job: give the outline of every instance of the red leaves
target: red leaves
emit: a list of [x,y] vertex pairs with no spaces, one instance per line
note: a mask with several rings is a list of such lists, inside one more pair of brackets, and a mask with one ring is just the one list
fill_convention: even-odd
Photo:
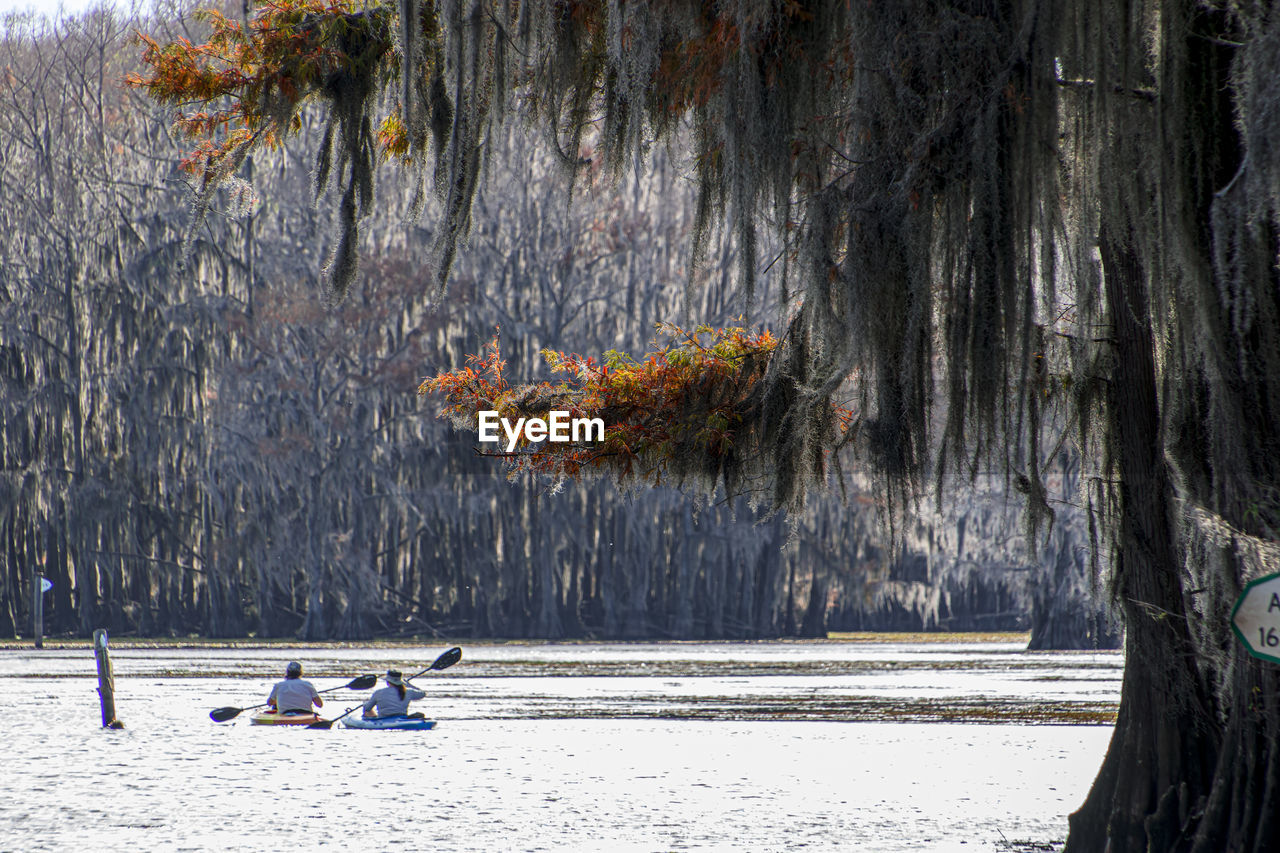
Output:
[[487,408],[497,408],[496,402],[509,392],[510,388],[503,375],[506,363],[500,356],[499,339],[496,333],[488,348],[488,352],[467,356],[467,366],[459,370],[445,372],[432,379],[424,380],[417,391],[421,396],[431,392],[443,394],[446,402],[441,416],[463,416]]
[[444,372],[421,384],[419,394],[442,393],[446,401],[441,416],[452,418],[462,429],[475,429],[477,412],[494,409],[502,417],[546,417],[550,409],[567,410],[571,417],[601,417],[606,424],[603,442],[525,444],[518,452],[505,456],[513,474],[526,469],[556,478],[577,478],[588,470],[607,473],[622,482],[637,477],[657,484],[670,469],[687,470],[692,463],[712,465],[734,449],[737,432],[747,413],[748,397],[761,379],[777,340],[769,331],[753,333],[740,328],[718,329],[702,327],[690,332],[671,326],[658,328],[667,343],[638,362],[622,352],[609,351],[602,359],[547,351],[542,354],[553,371],[570,377],[561,383],[544,382],[511,389],[502,373],[504,368],[496,336],[485,353],[470,356],[465,368]]
[[[251,135],[262,133],[263,141],[275,145],[281,135],[297,131],[293,112],[307,97],[319,93],[327,77],[339,69],[371,68],[389,59],[392,47],[389,10],[366,10],[361,0],[265,0],[246,28],[209,8],[198,13],[212,27],[207,43],[197,45],[182,37],[164,46],[142,33],[137,38],[144,45],[143,62],[152,69],[148,75],[130,74],[125,83],[144,90],[157,102],[180,108],[197,107],[193,114],[179,113],[174,125],[185,134],[200,141],[197,150],[183,160],[183,167],[194,173],[208,168]],[[217,104],[216,110],[201,109]]]

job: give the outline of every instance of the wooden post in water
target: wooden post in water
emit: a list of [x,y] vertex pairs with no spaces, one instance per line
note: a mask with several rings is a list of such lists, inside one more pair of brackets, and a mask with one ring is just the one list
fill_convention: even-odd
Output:
[[32,609],[34,644],[35,649],[42,649],[43,619],[43,575],[37,571],[33,576],[32,585]]
[[93,636],[97,670],[102,720],[103,727],[122,730],[123,724],[115,717],[114,692],[114,679],[108,651],[108,635],[106,629],[96,629]]

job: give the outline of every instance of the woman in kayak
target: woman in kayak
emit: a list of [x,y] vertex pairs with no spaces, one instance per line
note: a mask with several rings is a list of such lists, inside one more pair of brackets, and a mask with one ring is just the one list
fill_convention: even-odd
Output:
[[286,670],[286,679],[274,685],[267,700],[272,712],[289,715],[314,713],[311,706],[322,707],[323,701],[314,687],[310,682],[302,679],[302,666],[298,661],[288,663]]
[[[389,670],[384,678],[388,686],[374,692],[363,706],[363,718],[382,718],[396,716],[409,716],[408,709],[410,701],[424,698],[426,694],[417,688],[407,687],[399,671]],[[412,716],[423,717],[421,713]]]

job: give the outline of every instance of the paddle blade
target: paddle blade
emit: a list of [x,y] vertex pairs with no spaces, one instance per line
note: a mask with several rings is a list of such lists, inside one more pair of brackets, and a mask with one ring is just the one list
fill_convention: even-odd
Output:
[[351,681],[346,687],[350,689],[357,690],[367,689],[374,686],[377,682],[377,676],[371,674],[361,676]]
[[462,658],[462,649],[455,647],[440,655],[433,663],[430,667],[431,670],[441,670],[449,667],[457,663]]
[[235,707],[222,707],[213,710],[209,713],[210,718],[216,722],[223,722],[234,718],[241,713],[243,709]]
[[320,729],[327,730],[331,728],[335,720],[324,720],[322,719],[305,726],[309,729]]

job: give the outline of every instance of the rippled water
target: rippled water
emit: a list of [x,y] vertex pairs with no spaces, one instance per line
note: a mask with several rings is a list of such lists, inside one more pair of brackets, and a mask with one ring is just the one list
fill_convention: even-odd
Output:
[[[310,731],[250,726],[247,714],[218,725],[206,716],[213,707],[260,703],[287,659],[300,659],[319,688],[337,686],[363,672],[424,669],[445,647],[113,648],[121,731],[100,730],[91,649],[0,650],[0,699],[5,765],[0,772],[0,851],[388,849],[400,838],[409,849],[437,851],[780,851],[784,850],[933,851],[1021,850],[1066,836],[1066,814],[1080,805],[1105,751],[1119,686],[1119,654],[1028,654],[1017,643],[893,644],[830,641],[807,643],[465,645],[461,664],[418,681],[430,696],[414,706],[442,722],[433,732]],[[366,693],[327,693],[330,714],[353,707]]]

